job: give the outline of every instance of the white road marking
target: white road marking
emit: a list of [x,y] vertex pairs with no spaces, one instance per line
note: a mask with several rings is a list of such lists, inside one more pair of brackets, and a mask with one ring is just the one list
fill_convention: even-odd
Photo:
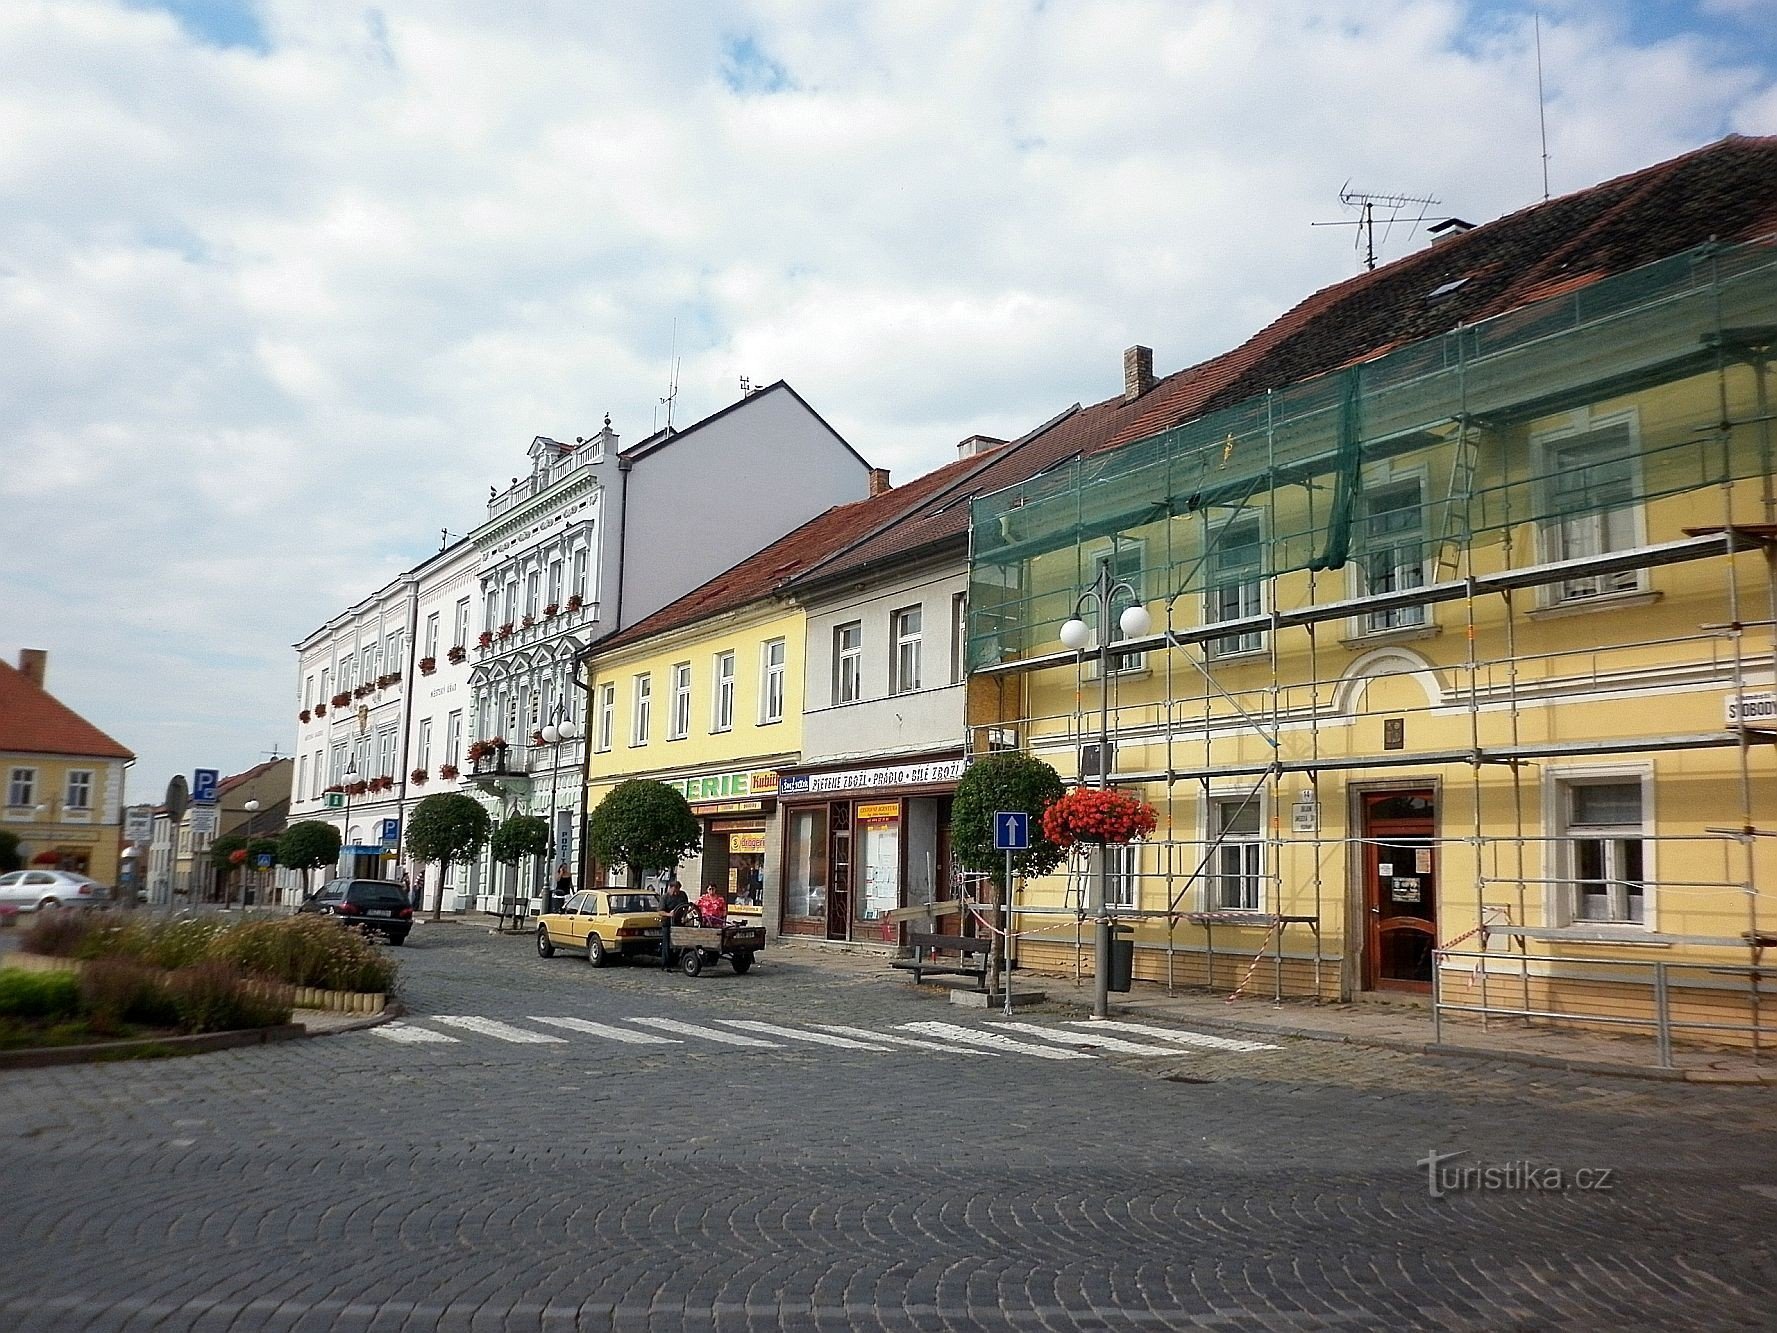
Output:
[[1127,1032],[1201,1048],[1245,1052],[1281,1049],[1272,1044],[1215,1036],[1196,1032],[1117,1020],[1081,1020],[1071,1022],[1069,1026]]
[[460,1028],[516,1044],[565,1044],[565,1039],[552,1035],[528,1031],[497,1020],[477,1016],[445,1015],[428,1015],[430,1021]]
[[751,1020],[716,1020],[727,1026],[796,1040],[849,1049],[876,1051],[885,1051],[887,1047],[845,1037],[790,1028],[767,1022]]
[[630,1031],[605,1024],[573,1017],[530,1016],[530,1021],[552,1025],[574,1031],[630,1044],[683,1044],[680,1039]]
[[880,1033],[850,1026],[826,1023],[814,1025],[825,1030],[866,1039],[873,1042],[886,1042],[894,1045],[936,1051],[948,1054],[981,1055],[990,1055],[996,1052],[982,1048],[952,1045],[910,1037]]
[[709,1028],[705,1028],[671,1019],[632,1016],[626,1021],[736,1046],[767,1048],[778,1048],[778,1043]]
[[911,1022],[897,1025],[900,1030],[913,1031],[955,1042],[998,1050],[1010,1051],[1048,1059],[1065,1060],[1093,1059],[1094,1057],[1083,1052],[1044,1047],[1003,1036],[942,1022]]
[[459,1039],[448,1035],[394,1021],[369,1029],[373,1034],[386,1039],[407,1044],[430,1043],[456,1043]]
[[990,1030],[999,1031],[1009,1030],[1032,1034],[1051,1041],[1077,1046],[1090,1047],[1121,1054],[1177,1056],[1180,1052],[1177,1047],[1142,1044],[1106,1035],[1091,1035],[1042,1027],[1035,1024],[1020,1022],[994,1021]]

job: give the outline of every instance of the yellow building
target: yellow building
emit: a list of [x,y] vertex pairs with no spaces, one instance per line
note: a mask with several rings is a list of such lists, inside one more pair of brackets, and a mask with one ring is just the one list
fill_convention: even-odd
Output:
[[23,650],[17,669],[0,662],[0,776],[5,782],[5,805],[0,810],[0,826],[19,837],[19,851],[25,865],[76,871],[113,887],[118,881],[126,768],[135,761],[132,753],[60,702],[44,688],[48,654],[39,650]]
[[[1157,835],[1109,856],[1109,910],[1136,926],[1136,975],[1176,983],[1343,999],[1372,990],[1434,991],[1440,1016],[1568,1014],[1681,1039],[1739,1041],[1777,1037],[1756,954],[1777,932],[1771,740],[1777,737],[1777,504],[1768,361],[1777,338],[1777,140],[1735,140],[1442,241],[1407,259],[1319,294],[1229,355],[1156,383],[1136,351],[1124,398],[1078,414],[1073,461],[974,504],[971,569],[971,717],[1054,763],[1068,780],[1098,782],[1100,707],[1107,713],[1110,779],[1156,807]],[[1079,861],[1070,874],[1027,885],[1021,899],[1024,966],[1089,969],[1099,876]],[[1096,584],[1113,612],[1140,600],[1157,631],[1103,656],[1062,647],[1062,622],[1097,619]],[[1701,193],[1727,201],[1715,210],[1685,205]]]

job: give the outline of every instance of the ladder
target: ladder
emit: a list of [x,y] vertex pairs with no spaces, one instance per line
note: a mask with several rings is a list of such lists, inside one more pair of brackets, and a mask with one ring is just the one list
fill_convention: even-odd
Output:
[[1436,582],[1454,580],[1460,574],[1461,554],[1470,534],[1470,507],[1478,464],[1479,444],[1469,419],[1465,416],[1458,419],[1459,426],[1443,510],[1441,529],[1437,544]]

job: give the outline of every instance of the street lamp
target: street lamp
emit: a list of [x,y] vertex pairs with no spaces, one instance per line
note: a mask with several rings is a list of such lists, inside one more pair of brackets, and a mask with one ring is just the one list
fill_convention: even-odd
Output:
[[[552,775],[549,814],[549,828],[552,854],[557,851],[557,792],[560,766],[559,749],[560,743],[573,740],[580,735],[580,729],[570,716],[566,716],[562,705],[557,704],[552,721],[540,730],[543,741],[552,747]],[[545,907],[554,911],[558,905],[552,902],[553,880],[546,880],[543,892]]]
[[[345,795],[344,822],[342,833],[342,848],[350,846],[350,817],[352,794],[352,788],[356,780],[356,756],[354,752],[349,757],[342,786]],[[356,867],[356,853],[347,852],[347,878],[353,877]]]
[[[1110,753],[1108,707],[1111,653],[1110,611],[1120,593],[1131,602],[1116,620],[1124,639],[1140,638],[1150,631],[1152,619],[1129,582],[1114,580],[1114,559],[1101,562],[1094,586],[1077,598],[1073,617],[1062,625],[1058,634],[1065,647],[1081,653],[1093,639],[1094,631],[1080,616],[1087,601],[1094,601],[1099,668],[1100,701],[1096,774],[1099,789],[1109,787]],[[1109,1017],[1109,976],[1111,956],[1112,924],[1108,901],[1109,858],[1103,843],[1099,844],[1096,889],[1094,1019]]]

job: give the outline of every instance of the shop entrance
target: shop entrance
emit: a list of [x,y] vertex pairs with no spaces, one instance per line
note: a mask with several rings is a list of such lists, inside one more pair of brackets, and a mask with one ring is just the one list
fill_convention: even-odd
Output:
[[826,908],[826,939],[843,940],[849,938],[849,925],[851,917],[851,888],[852,852],[850,806],[843,803],[834,803],[831,808],[830,827],[829,881]]
[[1362,973],[1363,988],[1430,993],[1436,933],[1438,882],[1435,791],[1417,790],[1363,793],[1363,854],[1366,933]]

